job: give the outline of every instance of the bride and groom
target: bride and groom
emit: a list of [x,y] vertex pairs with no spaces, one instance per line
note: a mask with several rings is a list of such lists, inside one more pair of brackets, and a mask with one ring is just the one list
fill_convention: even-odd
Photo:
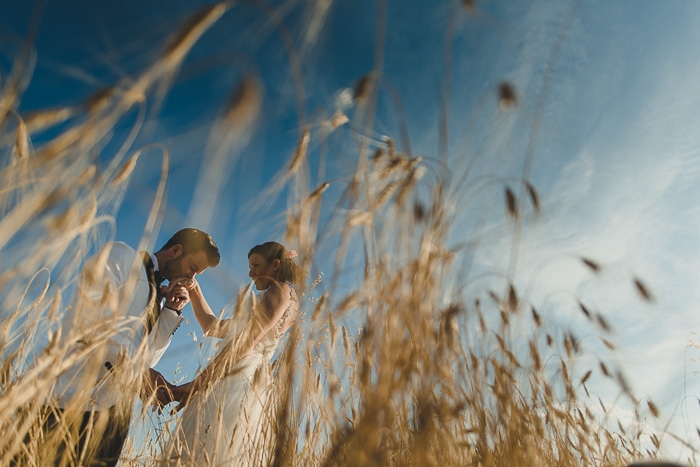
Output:
[[[157,253],[139,252],[120,242],[109,244],[87,262],[78,284],[75,299],[62,325],[71,363],[54,382],[50,395],[36,411],[25,411],[22,417],[37,417],[37,427],[26,434],[24,452],[41,452],[46,465],[69,466],[74,464],[112,466],[118,463],[128,430],[135,386],[145,403],[162,407],[176,400],[183,413],[169,449],[163,453],[164,461],[172,465],[262,465],[269,459],[274,430],[269,409],[274,402],[271,396],[270,360],[282,336],[292,326],[298,311],[298,301],[294,286],[302,283],[306,274],[295,262],[296,253],[275,242],[269,242],[253,247],[248,254],[249,275],[261,295],[250,300],[241,298],[239,304],[251,302],[249,307],[239,306],[233,319],[221,321],[210,309],[194,277],[219,263],[220,254],[210,235],[196,229],[184,229],[176,233]],[[152,368],[162,356],[183,319],[181,310],[190,300],[198,322],[209,335],[222,338],[218,354],[202,373],[189,383],[177,387]],[[12,465],[23,465],[23,454],[18,454]],[[170,286],[159,285],[167,279]]]
[[272,417],[275,403],[270,363],[282,336],[294,323],[298,310],[298,300],[294,286],[302,281],[306,274],[294,261],[296,253],[275,242],[268,242],[252,248],[248,254],[249,274],[257,290],[262,292],[257,300],[247,301],[244,294],[239,299],[234,318],[222,321],[213,313],[196,281],[189,292],[190,301],[196,318],[207,335],[222,338],[217,355],[193,381],[170,389],[174,400],[179,402],[176,410],[184,410],[170,449],[164,454],[170,465],[195,466],[267,465],[271,460],[275,429]]

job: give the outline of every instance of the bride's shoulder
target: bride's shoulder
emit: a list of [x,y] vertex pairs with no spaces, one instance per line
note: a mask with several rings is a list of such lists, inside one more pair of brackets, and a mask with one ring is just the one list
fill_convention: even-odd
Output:
[[295,295],[294,289],[288,283],[284,282],[275,282],[265,291],[264,295],[266,295],[271,299],[278,301],[285,302],[291,300]]

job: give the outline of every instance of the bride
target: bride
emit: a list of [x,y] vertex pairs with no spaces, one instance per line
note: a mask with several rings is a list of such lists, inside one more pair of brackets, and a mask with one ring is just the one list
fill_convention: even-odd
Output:
[[174,388],[173,399],[180,402],[176,410],[185,409],[168,456],[170,465],[197,466],[267,465],[271,460],[275,426],[273,418],[274,411],[273,382],[270,369],[270,361],[282,336],[294,323],[298,310],[298,298],[292,285],[303,281],[306,273],[293,261],[296,253],[275,242],[268,242],[252,248],[248,254],[249,272],[257,290],[263,291],[258,301],[248,308],[238,305],[234,319],[221,320],[212,312],[197,283],[190,293],[190,299],[198,322],[209,336],[222,337],[218,353],[207,367],[193,381]]

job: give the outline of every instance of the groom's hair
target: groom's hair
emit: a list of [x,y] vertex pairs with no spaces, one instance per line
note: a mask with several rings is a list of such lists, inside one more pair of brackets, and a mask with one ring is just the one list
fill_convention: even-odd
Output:
[[166,250],[177,244],[182,245],[183,249],[183,255],[203,251],[206,253],[210,267],[214,267],[218,265],[220,261],[220,254],[218,248],[213,239],[208,233],[194,228],[184,228],[174,234],[163,246],[159,251]]

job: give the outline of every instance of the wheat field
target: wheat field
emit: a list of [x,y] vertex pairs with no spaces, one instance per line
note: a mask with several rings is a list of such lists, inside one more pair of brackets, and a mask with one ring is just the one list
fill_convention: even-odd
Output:
[[[522,233],[546,213],[541,190],[529,180],[535,147],[527,151],[518,177],[498,173],[488,178],[476,171],[481,152],[468,150],[458,162],[448,158],[449,136],[440,130],[432,154],[411,152],[411,131],[401,124],[401,100],[382,77],[382,32],[391,22],[379,1],[373,68],[337,92],[345,106],[305,110],[308,89],[301,72],[308,66],[303,48],[318,39],[312,32],[287,29],[285,12],[296,9],[323,23],[329,1],[283,3],[274,8],[260,1],[244,4],[279,40],[289,61],[288,89],[299,118],[295,132],[287,132],[287,145],[293,148],[258,193],[257,211],[283,205],[275,214],[280,240],[298,251],[302,266],[311,272],[304,294],[302,315],[274,363],[278,401],[269,414],[277,420],[274,464],[294,466],[368,465],[615,466],[665,459],[664,439],[683,445],[688,465],[696,463],[694,442],[662,428],[665,418],[654,402],[634,394],[615,358],[616,334],[603,311],[588,305],[585,296],[568,298],[577,320],[568,322],[547,303],[532,301],[529,283],[516,274],[526,257],[521,252]],[[20,456],[27,465],[42,465],[56,442],[30,441],[35,418],[57,375],[75,360],[100,347],[98,338],[83,354],[68,355],[69,344],[80,336],[60,327],[85,259],[119,231],[116,219],[146,158],[153,183],[137,246],[151,248],[170,211],[167,203],[172,162],[167,144],[134,142],[187,67],[189,54],[212,28],[243,7],[235,2],[221,2],[193,11],[159,38],[143,66],[73,104],[22,112],[22,99],[33,78],[35,54],[30,41],[15,50],[0,91],[0,211],[0,265],[2,364],[0,375],[0,465]],[[210,129],[199,177],[194,186],[189,221],[204,228],[215,224],[227,184],[245,167],[246,145],[261,131],[265,87],[256,73],[242,73]],[[163,414],[160,419],[137,404],[132,419],[132,431],[120,465],[159,465],[178,416]],[[516,86],[506,80],[494,84],[480,106],[505,115],[519,112],[522,95]],[[504,236],[503,247],[491,268],[471,269],[472,259],[491,236]],[[594,279],[605,267],[596,259],[573,253],[568,260]],[[457,1],[450,5],[463,17],[480,19],[479,2]],[[642,279],[629,278],[641,305],[655,297]],[[379,116],[389,101],[397,109],[396,131]],[[632,406],[633,420],[618,420],[613,405]],[[207,275],[234,276],[224,264]],[[476,108],[473,132],[484,130]],[[448,68],[453,50],[439,49]],[[264,236],[260,220],[252,217],[250,224]],[[615,398],[603,401],[599,385]],[[541,116],[537,112],[527,117],[535,123]],[[101,330],[103,339],[116,330]],[[116,134],[127,134],[116,144]]]

